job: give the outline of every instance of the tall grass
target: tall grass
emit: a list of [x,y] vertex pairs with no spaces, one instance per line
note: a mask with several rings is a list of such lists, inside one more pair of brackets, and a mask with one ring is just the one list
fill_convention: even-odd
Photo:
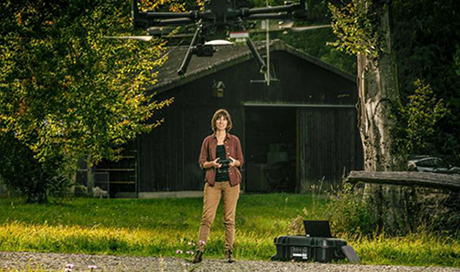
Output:
[[[174,256],[179,248],[184,251],[194,248],[190,244],[196,241],[201,216],[202,198],[141,200],[135,199],[115,199],[105,200],[79,198],[65,204],[43,206],[23,203],[18,199],[10,199],[0,200],[0,250],[10,251],[73,252],[96,254],[118,254],[148,256]],[[300,213],[303,207],[312,205],[311,197],[282,194],[274,195],[242,195],[239,201],[236,220],[237,228],[236,254],[244,258],[267,259],[274,254],[273,238],[279,235],[285,234],[290,221]],[[221,207],[219,207],[211,235],[207,245],[207,256],[221,256],[223,252],[224,232]]]
[[342,235],[341,238],[348,240],[356,250],[358,254],[366,264],[393,265],[426,266],[443,266],[460,267],[460,239],[456,238],[435,235],[428,233],[415,233],[400,237],[387,237],[383,234],[378,236],[357,238],[352,236]]
[[[185,258],[187,250],[193,250],[200,222],[202,203],[202,198],[174,199],[92,199],[78,198],[59,205],[44,205],[25,204],[19,199],[0,199],[0,251],[27,251],[150,256],[173,256]],[[274,238],[280,235],[293,234],[301,230],[293,231],[293,222],[298,216],[320,218],[325,217],[328,199],[308,195],[273,194],[269,195],[241,195],[238,205],[236,221],[237,227],[235,247],[236,258],[267,260],[275,254]],[[460,267],[460,240],[450,237],[436,236],[426,233],[409,235],[405,237],[393,238],[383,236],[366,238],[344,233],[339,235],[353,246],[365,264],[431,265]],[[222,258],[225,240],[221,206],[219,207],[206,251],[206,257]],[[175,253],[178,249],[183,250],[182,254]]]
[[24,269],[20,270],[13,270],[7,269],[9,270],[4,270],[0,268],[0,272],[46,272],[46,270],[42,269],[29,268],[25,270]]

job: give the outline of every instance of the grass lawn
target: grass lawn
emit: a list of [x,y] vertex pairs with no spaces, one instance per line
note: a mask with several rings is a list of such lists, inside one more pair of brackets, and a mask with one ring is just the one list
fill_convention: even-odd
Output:
[[[202,205],[202,198],[168,199],[96,199],[78,198],[63,204],[43,205],[25,204],[19,199],[0,199],[0,251],[26,251],[149,256],[163,256],[188,257],[186,252],[194,249],[200,221]],[[275,253],[273,239],[280,235],[285,235],[290,232],[289,226],[297,216],[304,214],[303,209],[312,210],[321,217],[326,208],[328,200],[315,198],[309,195],[277,194],[268,195],[241,195],[237,208],[235,254],[240,259],[269,260]],[[447,237],[439,237],[428,234],[417,234],[396,238],[355,238],[342,234],[337,235],[347,240],[355,249],[365,264],[431,265],[460,267],[460,240]],[[221,206],[219,208],[207,246],[206,257],[219,258],[223,257],[224,231]],[[176,250],[182,250],[183,254],[177,254]]]

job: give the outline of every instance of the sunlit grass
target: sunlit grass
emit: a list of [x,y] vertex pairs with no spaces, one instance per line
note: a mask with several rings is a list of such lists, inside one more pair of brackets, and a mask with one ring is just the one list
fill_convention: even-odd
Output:
[[[176,199],[153,199],[149,200],[133,199],[90,199],[80,198],[57,205],[42,205],[25,204],[19,199],[0,199],[0,251],[22,251],[150,256],[161,256],[190,257],[185,252],[194,248],[200,222],[202,203],[202,198]],[[236,221],[237,225],[235,248],[235,254],[239,259],[268,260],[276,253],[273,239],[280,235],[285,235],[290,232],[289,226],[297,216],[305,214],[305,210],[314,211],[315,217],[321,218],[329,200],[308,195],[273,194],[271,195],[241,195],[238,205]],[[460,267],[460,240],[451,237],[437,236],[427,233],[420,233],[397,238],[381,236],[374,238],[363,238],[342,234],[341,238],[346,239],[355,249],[365,264],[378,264],[435,266],[449,266]],[[219,207],[206,251],[206,257],[221,258],[223,254],[225,237],[222,219],[222,209]],[[182,254],[175,253],[178,249],[183,250]]]
[[[126,199],[81,199],[72,200],[65,204],[43,206],[23,203],[18,199],[0,200],[0,250],[9,251],[24,251],[105,254],[116,254],[146,256],[177,256],[175,252],[179,249],[184,251],[193,249],[193,244],[196,240],[201,216],[202,198],[176,199],[154,199],[150,200]],[[265,259],[274,254],[273,237],[285,234],[287,227],[306,205],[311,205],[311,197],[304,195],[273,194],[275,195],[242,195],[238,204],[238,211],[236,219],[237,229],[236,253],[243,257],[255,259]],[[211,235],[207,245],[207,256],[221,257],[223,252],[224,232],[221,206],[218,211]]]
[[25,270],[4,270],[0,268],[0,272],[7,272],[5,271],[12,272],[46,272],[46,270],[44,269],[29,268]]
[[382,235],[378,237],[368,238],[354,238],[343,235],[342,238],[348,241],[354,248],[365,264],[394,265],[427,266],[447,266],[460,267],[460,239],[455,239],[451,237],[437,236],[427,233],[418,233],[414,234],[410,234],[404,237],[386,237]]

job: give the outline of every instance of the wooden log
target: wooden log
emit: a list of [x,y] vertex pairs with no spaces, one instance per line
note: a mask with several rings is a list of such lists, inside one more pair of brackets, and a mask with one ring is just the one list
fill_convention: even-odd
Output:
[[358,171],[351,171],[345,181],[352,183],[362,182],[366,183],[383,184],[406,186],[414,186],[427,187],[441,189],[446,189],[454,191],[460,191],[460,174],[442,174],[425,172],[403,171],[372,172]]

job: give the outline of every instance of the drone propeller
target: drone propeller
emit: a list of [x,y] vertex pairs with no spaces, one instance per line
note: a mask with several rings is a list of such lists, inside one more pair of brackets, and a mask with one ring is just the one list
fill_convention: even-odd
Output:
[[300,32],[305,31],[318,29],[329,28],[332,26],[328,24],[329,25],[318,25],[310,26],[298,27],[294,27],[290,28],[291,31],[296,32]]
[[103,36],[103,38],[112,39],[117,39],[134,40],[147,41],[151,41],[153,38],[153,36]]
[[205,42],[204,44],[205,46],[209,45],[216,46],[233,45],[235,43],[225,40],[213,40],[211,41]]
[[278,28],[281,29],[291,29],[293,27],[294,23],[294,21],[290,20],[283,20],[285,21],[280,21],[278,24]]
[[[269,26],[269,32],[278,32],[285,31],[300,32],[319,29],[328,28],[332,27],[328,23],[327,25],[323,25],[301,26],[294,26],[294,22],[293,21],[288,19],[288,20],[279,21],[276,25],[276,23],[270,23]],[[261,29],[251,30],[249,31],[252,33],[259,33],[266,32],[266,26],[263,20],[262,23]]]

